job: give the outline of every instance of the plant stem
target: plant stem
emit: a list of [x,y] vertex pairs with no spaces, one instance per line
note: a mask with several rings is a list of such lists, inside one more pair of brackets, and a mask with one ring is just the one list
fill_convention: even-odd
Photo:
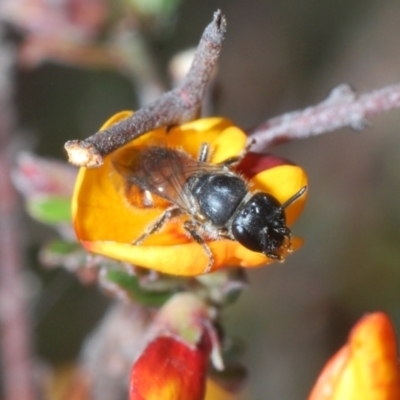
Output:
[[249,132],[249,136],[257,141],[250,150],[257,152],[263,152],[278,144],[291,140],[302,139],[330,132],[343,127],[349,126],[357,130],[363,129],[367,125],[367,117],[400,107],[400,85],[393,85],[358,96],[348,85],[340,85],[332,91],[328,98],[315,106],[311,106],[303,110],[291,112],[268,120]]
[[201,105],[207,85],[211,78],[213,69],[217,61],[221,48],[226,28],[225,18],[218,10],[214,15],[213,21],[206,27],[196,51],[192,65],[182,85],[164,94],[157,100],[142,108],[130,117],[123,120],[107,129],[97,133],[82,141],[78,140],[68,141],[65,145],[71,164],[88,167],[100,167],[103,163],[103,157],[116,150],[132,140],[151,130],[161,127],[166,127],[190,121],[199,116]]

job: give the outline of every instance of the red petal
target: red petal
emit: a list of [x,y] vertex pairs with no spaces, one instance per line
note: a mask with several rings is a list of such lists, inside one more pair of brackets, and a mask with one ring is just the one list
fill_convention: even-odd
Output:
[[260,172],[282,165],[292,165],[294,164],[282,158],[269,154],[262,154],[258,153],[248,152],[238,166],[237,171],[244,175],[246,178],[250,179]]
[[192,347],[186,343],[173,337],[163,336],[157,338],[149,344],[140,357],[134,365],[131,373],[130,390],[130,400],[203,400],[205,392],[206,376],[211,346],[211,342],[208,335],[204,334],[200,342],[196,347]]

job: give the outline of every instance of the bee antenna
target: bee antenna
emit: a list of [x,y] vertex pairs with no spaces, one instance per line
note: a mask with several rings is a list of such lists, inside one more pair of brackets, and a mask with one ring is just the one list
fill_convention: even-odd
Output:
[[299,198],[307,191],[308,187],[306,186],[302,187],[297,193],[290,198],[284,203],[282,204],[281,208],[284,209],[288,207],[288,206],[294,202]]

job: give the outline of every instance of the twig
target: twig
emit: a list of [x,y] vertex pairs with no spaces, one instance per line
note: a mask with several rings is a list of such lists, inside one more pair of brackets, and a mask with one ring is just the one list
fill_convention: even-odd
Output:
[[65,146],[69,156],[69,161],[74,165],[90,167],[100,167],[103,163],[103,157],[132,140],[153,129],[164,126],[169,126],[193,120],[198,116],[205,90],[210,79],[219,54],[226,29],[226,20],[218,10],[214,15],[213,21],[206,27],[199,44],[190,70],[182,85],[162,95],[158,100],[139,110],[132,116],[103,131],[99,132],[83,141],[76,140],[68,141]]
[[16,59],[16,50],[6,37],[5,27],[0,25],[0,167],[0,304],[1,350],[3,365],[4,377],[5,400],[31,400],[35,399],[32,376],[33,370],[31,363],[30,352],[29,333],[21,273],[21,255],[22,250],[20,230],[18,226],[18,221],[20,217],[16,199],[16,193],[11,183],[10,176],[10,156],[9,152],[11,135],[14,124],[14,109],[12,104],[14,87],[13,69]]
[[319,104],[312,106],[300,111],[295,111],[270,119],[253,130],[248,135],[257,141],[252,147],[252,151],[258,152],[262,152],[266,151],[273,146],[290,140],[308,138],[308,137],[326,133],[344,127],[349,126],[357,130],[364,128],[367,124],[367,117],[378,114],[391,109],[400,107],[400,85],[393,85],[358,96],[348,85],[340,85],[332,91],[329,97]]

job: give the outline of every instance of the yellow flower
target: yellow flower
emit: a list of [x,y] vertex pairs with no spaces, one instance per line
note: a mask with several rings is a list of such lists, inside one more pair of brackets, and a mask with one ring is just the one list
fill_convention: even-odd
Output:
[[[81,168],[75,187],[72,209],[75,230],[78,238],[87,250],[143,267],[175,275],[194,276],[204,273],[208,263],[208,257],[201,245],[193,241],[184,231],[182,222],[185,217],[173,219],[160,231],[150,235],[142,245],[132,245],[133,241],[143,234],[146,228],[161,215],[169,203],[163,200],[157,203],[158,207],[143,207],[138,198],[138,193],[127,189],[122,177],[113,166],[112,155],[105,157],[103,166],[97,169],[89,169]],[[247,142],[247,136],[228,120],[214,117],[196,120],[168,130],[161,128],[150,132],[131,142],[118,151],[123,151],[128,148],[139,148],[161,140],[169,147],[182,149],[196,159],[202,143],[208,143],[212,151],[211,162],[218,163],[240,154]],[[283,203],[307,184],[307,178],[301,167],[290,165],[279,165],[256,174],[250,181],[252,191],[257,190],[269,193]],[[214,261],[211,272],[226,266],[256,267],[274,261],[260,253],[251,251],[235,241],[224,239],[220,240],[206,241],[213,255]],[[287,225],[290,226],[302,211],[306,196],[304,195],[285,210]],[[129,116],[132,112],[120,112],[106,122],[102,129],[106,129],[113,124]],[[291,248],[295,249],[301,246],[302,240],[294,237]]]
[[352,330],[347,344],[341,348],[327,364],[318,379],[308,400],[400,400],[400,369],[395,331],[388,316],[380,311],[366,316],[359,321]]

